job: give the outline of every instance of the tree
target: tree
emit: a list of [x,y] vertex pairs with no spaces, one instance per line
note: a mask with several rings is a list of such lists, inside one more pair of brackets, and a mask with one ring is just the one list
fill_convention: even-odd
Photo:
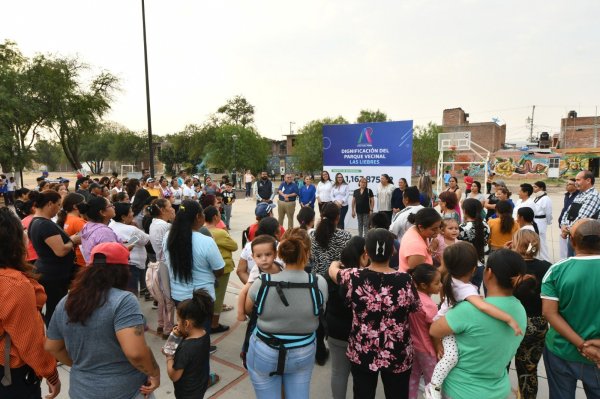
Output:
[[30,166],[33,153],[32,147],[41,130],[45,115],[37,101],[36,96],[39,86],[34,78],[36,72],[29,59],[23,56],[14,42],[6,40],[0,47],[0,146],[3,153],[2,162],[5,167],[19,171],[21,182],[23,181],[23,168]]
[[225,169],[230,171],[248,169],[259,170],[265,168],[270,151],[270,146],[268,140],[262,137],[252,128],[235,125],[223,125],[216,128],[213,141],[206,146],[206,159],[208,166],[215,168]]
[[416,170],[421,172],[430,170],[435,167],[439,157],[438,144],[438,137],[439,133],[442,133],[442,126],[429,122],[427,126],[415,126],[413,133],[413,164]]
[[110,146],[116,139],[117,133],[113,130],[115,125],[105,124],[100,126],[99,130],[91,134],[82,137],[84,144],[80,150],[80,159],[86,162],[93,174],[100,174],[102,173],[104,161],[110,156]]
[[383,112],[379,110],[374,111],[370,110],[364,110],[364,109],[360,111],[360,114],[357,119],[357,123],[383,122],[387,122],[387,115]]
[[323,125],[330,124],[346,124],[348,123],[341,115],[334,119],[330,118],[325,118],[321,120],[313,120],[301,128],[296,139],[296,145],[294,149],[294,154],[298,159],[298,165],[301,171],[311,172],[323,169]]
[[130,130],[123,126],[116,124],[109,124],[111,130],[114,134],[114,140],[109,145],[110,158],[112,159],[130,163],[135,165],[144,157],[148,155],[147,139],[147,135],[143,133],[137,133]]
[[239,125],[243,127],[250,125],[254,122],[254,106],[249,103],[243,96],[238,95],[233,98],[228,100],[226,104],[218,108],[217,113],[222,115],[224,124]]
[[60,144],[56,142],[43,139],[39,139],[41,140],[37,140],[34,146],[35,150],[33,158],[35,161],[46,166],[49,171],[56,170],[64,157]]
[[68,161],[74,169],[81,169],[82,144],[89,145],[84,139],[90,138],[100,127],[101,118],[109,111],[112,93],[117,89],[118,79],[106,70],[93,77],[89,86],[85,86],[79,81],[81,73],[90,70],[88,66],[73,58],[63,58],[40,55],[34,58],[32,65],[33,78],[40,79],[35,81],[39,88],[36,97],[44,110],[45,117],[44,125],[56,134]]

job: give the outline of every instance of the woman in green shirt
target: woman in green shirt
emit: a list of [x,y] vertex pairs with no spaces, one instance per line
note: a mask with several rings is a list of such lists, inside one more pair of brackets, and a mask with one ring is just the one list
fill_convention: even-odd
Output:
[[[442,391],[446,398],[457,399],[485,398],[490,399],[504,399],[510,395],[511,387],[506,367],[515,354],[524,336],[516,336],[514,332],[506,323],[493,318],[478,310],[467,301],[463,301],[450,310],[446,315],[433,323],[430,330],[432,336],[439,339],[450,334],[455,335],[460,355],[458,363],[445,380]],[[489,293],[486,301],[511,315],[516,320],[523,332],[527,325],[526,312],[519,300],[513,296],[513,289],[524,282],[530,283],[524,277],[526,266],[522,257],[513,251],[502,249],[491,254],[484,272],[484,281]]]

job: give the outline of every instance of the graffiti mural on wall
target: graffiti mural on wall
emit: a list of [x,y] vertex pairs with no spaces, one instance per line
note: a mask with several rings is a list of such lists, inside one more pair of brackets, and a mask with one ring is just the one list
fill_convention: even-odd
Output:
[[530,154],[523,154],[520,159],[515,159],[511,157],[504,158],[500,157],[496,157],[494,161],[492,161],[492,171],[498,175],[505,177],[512,177],[514,174],[532,177],[542,175],[547,175],[549,164],[548,158],[538,158]]
[[574,155],[565,155],[560,161],[559,172],[561,177],[574,177],[581,171],[589,169],[589,163],[590,159],[598,157],[598,154],[578,154]]

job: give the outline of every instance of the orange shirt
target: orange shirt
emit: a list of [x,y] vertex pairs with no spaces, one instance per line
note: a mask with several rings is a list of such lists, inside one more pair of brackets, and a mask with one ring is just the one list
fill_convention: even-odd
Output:
[[500,217],[495,219],[489,219],[488,223],[490,230],[490,238],[489,243],[491,247],[495,248],[499,247],[503,247],[507,242],[512,240],[513,235],[520,229],[518,223],[514,222],[511,232],[507,233],[502,233],[500,229],[501,225],[501,221]]
[[[27,249],[27,261],[32,263],[33,262],[38,259],[38,256],[35,250],[31,241],[32,240],[28,240]],[[26,230],[28,229],[31,222],[34,216],[35,215],[27,215],[22,221],[23,228]]]
[[[6,332],[11,336],[10,363],[10,368],[19,368],[26,364],[32,368],[38,376],[45,378],[54,383],[59,378],[56,366],[56,361],[52,355],[44,350],[45,336],[45,326],[40,312],[47,298],[43,287],[36,281],[26,276],[23,272],[10,268],[0,268],[0,328],[0,336]],[[0,361],[4,363],[4,337],[0,341]]]
[[[64,231],[70,236],[79,233],[83,228],[86,222],[83,218],[73,215],[68,214],[65,221],[64,227]],[[82,266],[86,266],[86,263],[81,252],[79,244],[75,249],[76,255],[76,261],[77,265]]]

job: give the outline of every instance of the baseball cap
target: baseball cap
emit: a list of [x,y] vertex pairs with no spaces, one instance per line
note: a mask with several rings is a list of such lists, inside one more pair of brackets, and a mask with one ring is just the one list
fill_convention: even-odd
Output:
[[148,178],[146,182],[148,183],[152,183],[156,181],[155,180],[154,178]]
[[123,244],[115,242],[105,242],[97,245],[92,249],[91,254],[91,260],[90,264],[93,265],[96,254],[104,255],[105,259],[103,262],[107,264],[124,265],[128,265],[129,261],[130,252]]
[[501,186],[506,187],[506,185],[504,181],[502,180],[498,180],[494,182],[493,181],[493,185],[494,183],[498,186]]
[[271,204],[262,202],[258,204],[255,210],[255,213],[256,217],[260,217],[261,218],[267,217],[276,206],[276,205],[271,203]]

